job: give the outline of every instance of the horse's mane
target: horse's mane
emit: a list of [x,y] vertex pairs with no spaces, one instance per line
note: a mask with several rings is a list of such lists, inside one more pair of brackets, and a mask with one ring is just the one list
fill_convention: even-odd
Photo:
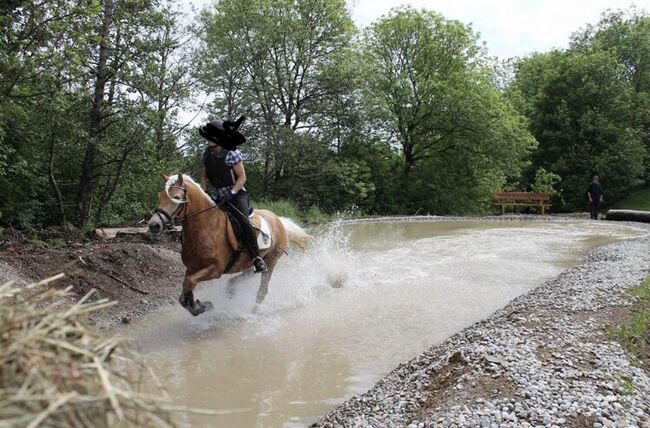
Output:
[[[188,182],[194,185],[197,189],[207,200],[211,205],[215,205],[215,203],[209,195],[202,189],[200,185],[195,182],[190,176],[183,174],[182,176],[184,182]],[[165,185],[165,191],[168,197],[169,195],[169,190],[179,179],[179,174],[176,174],[169,177]],[[174,199],[170,197],[171,200],[174,201]]]

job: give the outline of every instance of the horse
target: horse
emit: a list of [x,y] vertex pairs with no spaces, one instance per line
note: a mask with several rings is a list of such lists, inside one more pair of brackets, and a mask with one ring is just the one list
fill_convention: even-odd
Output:
[[[148,223],[150,233],[159,234],[176,219],[182,223],[182,261],[186,268],[179,303],[195,316],[213,308],[211,302],[194,299],[193,290],[199,282],[220,278],[225,273],[241,273],[236,277],[231,278],[228,283],[228,291],[231,296],[235,285],[245,278],[253,275],[252,255],[240,249],[238,240],[224,206],[216,204],[208,194],[189,176],[178,174],[170,177],[163,175],[164,188],[158,195],[158,205]],[[266,264],[268,270],[261,274],[261,281],[257,295],[255,308],[262,303],[268,291],[268,286],[275,266],[290,244],[305,250],[313,237],[290,219],[279,217],[269,210],[254,210],[254,215],[251,220],[267,245],[260,245],[260,253]]]

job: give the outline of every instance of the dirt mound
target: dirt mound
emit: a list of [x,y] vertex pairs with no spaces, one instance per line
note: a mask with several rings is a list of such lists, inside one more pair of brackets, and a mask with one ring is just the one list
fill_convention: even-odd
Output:
[[46,235],[18,236],[15,231],[13,236],[3,235],[0,247],[0,265],[5,267],[0,277],[13,276],[5,279],[16,279],[16,273],[25,281],[35,281],[63,272],[66,276],[52,285],[58,288],[65,288],[71,285],[74,296],[81,297],[93,288],[97,289],[96,298],[106,298],[118,301],[118,305],[91,316],[90,321],[100,328],[106,328],[132,319],[159,307],[175,303],[180,291],[185,269],[180,259],[180,242],[174,237],[153,238],[146,236],[118,237],[114,240],[91,240],[64,233],[57,235],[49,229]]

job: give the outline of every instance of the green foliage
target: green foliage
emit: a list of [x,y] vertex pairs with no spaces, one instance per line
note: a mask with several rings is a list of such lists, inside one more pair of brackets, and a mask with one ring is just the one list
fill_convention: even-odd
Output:
[[559,192],[556,190],[556,186],[560,183],[562,179],[559,175],[552,172],[547,171],[543,168],[539,168],[535,173],[535,177],[534,182],[531,186],[531,190],[535,192],[547,193],[551,195],[551,196],[558,195]]
[[650,36],[650,18],[636,13],[610,12],[597,24],[575,35],[570,49],[534,55],[519,62],[515,79],[509,90],[509,97],[517,107],[529,120],[529,128],[540,144],[532,159],[534,169],[543,168],[559,175],[563,180],[557,185],[563,197],[565,210],[583,210],[585,202],[585,190],[593,174],[599,175],[604,188],[606,201],[613,203],[626,197],[631,191],[642,186],[648,177],[649,137],[647,131],[650,121],[649,84],[645,77],[650,71],[650,50],[646,48]]
[[341,149],[358,135],[360,126],[354,87],[359,79],[354,54],[350,47],[354,29],[345,1],[261,1],[225,0],[200,15],[200,22],[204,31],[197,76],[207,91],[216,95],[210,109],[217,117],[232,117],[243,114],[250,118],[245,131],[250,134],[249,143],[242,148],[247,159],[246,168],[252,196],[261,198],[290,199],[303,209],[314,205],[330,213],[353,205],[371,207],[375,186],[370,180],[369,165],[362,159],[348,159],[341,155]]
[[264,209],[272,211],[277,215],[281,217],[285,217],[311,224],[328,222],[332,217],[316,206],[311,206],[305,210],[300,210],[293,202],[286,200],[277,200],[273,201],[261,200],[259,201],[254,201],[253,206],[257,209]]
[[[555,194],[554,208],[584,210],[584,192],[594,172],[602,178],[606,203],[621,201],[650,181],[650,17],[636,10],[605,13],[600,21],[573,35],[570,49],[501,62],[488,58],[477,34],[469,26],[426,11],[398,7],[358,35],[345,1],[222,0],[200,12],[196,29],[181,28],[179,11],[167,0],[123,0],[82,2],[63,0],[55,2],[11,2],[0,5],[0,189],[0,224],[28,228],[73,222],[85,231],[95,226],[138,222],[150,212],[161,186],[159,175],[184,172],[198,178],[199,156],[205,142],[178,120],[180,110],[188,108],[199,90],[210,95],[209,117],[249,116],[243,131],[249,141],[243,147],[250,194],[255,200],[280,201],[274,209],[303,220],[324,220],[334,213],[405,214],[471,214],[491,212],[494,191],[531,189]],[[631,198],[635,208],[648,206]]]
[[310,223],[324,223],[330,221],[332,218],[332,216],[326,213],[317,206],[312,206],[307,209],[302,218],[305,222]]
[[253,206],[257,209],[266,209],[272,211],[277,215],[282,217],[286,217],[294,219],[298,219],[302,218],[302,217],[298,208],[295,204],[289,201],[285,200],[277,200],[273,201],[259,200],[261,201],[253,200]]
[[517,179],[526,164],[526,157],[537,144],[526,129],[525,119],[504,100],[498,90],[477,37],[469,27],[456,21],[449,21],[434,13],[399,7],[373,25],[364,34],[364,61],[368,66],[365,93],[373,106],[377,133],[395,136],[389,144],[400,149],[401,161],[398,169],[393,168],[390,172],[399,183],[396,204],[402,212],[426,212],[440,214],[456,214],[484,212],[489,209],[489,194],[500,189],[510,177]]
[[612,208],[618,209],[622,209],[641,210],[650,211],[650,188],[646,188],[633,193],[626,198],[616,203]]
[[650,335],[650,277],[647,277],[643,282],[629,292],[633,295],[639,298],[630,319],[619,325],[610,327],[610,335],[623,344],[632,354],[638,358],[643,358],[644,355],[648,355],[648,344],[647,339]]
[[142,212],[159,188],[140,185],[169,164],[185,163],[176,150],[179,126],[175,118],[180,105],[191,95],[187,85],[189,64],[186,58],[173,54],[180,46],[180,31],[176,26],[177,13],[159,1],[142,0],[83,3],[64,1],[4,6],[7,10],[1,14],[0,47],[0,185],[6,192],[0,203],[1,223],[24,227],[66,223],[68,219],[87,230],[95,224],[120,223]]

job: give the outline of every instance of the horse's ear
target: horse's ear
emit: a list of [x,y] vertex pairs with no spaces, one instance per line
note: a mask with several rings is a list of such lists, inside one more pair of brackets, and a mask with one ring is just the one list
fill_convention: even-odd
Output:
[[183,184],[183,176],[180,172],[178,175],[179,179],[178,180],[178,184],[181,185]]
[[163,181],[164,182],[166,183],[168,181],[169,177],[167,175],[161,174],[161,177]]

